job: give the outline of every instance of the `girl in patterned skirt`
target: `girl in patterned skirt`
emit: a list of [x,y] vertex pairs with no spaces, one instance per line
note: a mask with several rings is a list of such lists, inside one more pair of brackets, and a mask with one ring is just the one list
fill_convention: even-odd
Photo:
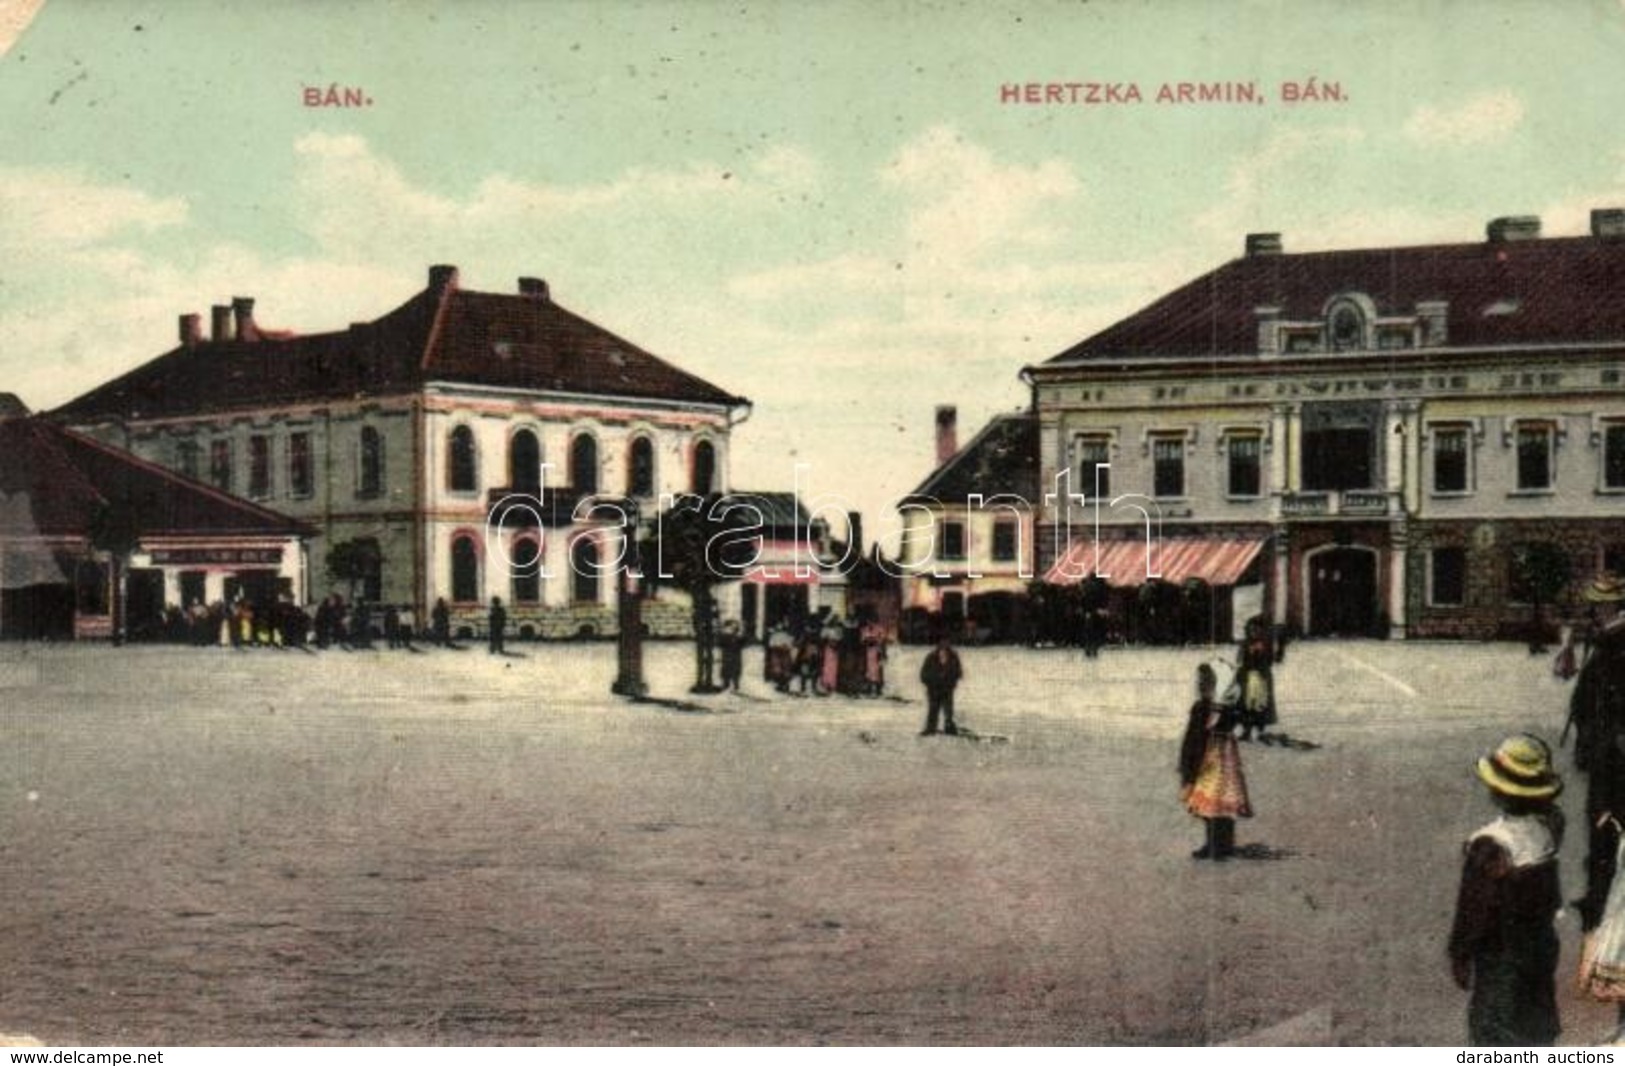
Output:
[[1240,760],[1239,747],[1234,732],[1237,725],[1236,709],[1215,702],[1216,676],[1212,667],[1204,662],[1197,670],[1198,700],[1192,705],[1180,755],[1181,797],[1188,811],[1206,822],[1206,843],[1191,854],[1197,859],[1225,860],[1234,853],[1235,818],[1253,816]]

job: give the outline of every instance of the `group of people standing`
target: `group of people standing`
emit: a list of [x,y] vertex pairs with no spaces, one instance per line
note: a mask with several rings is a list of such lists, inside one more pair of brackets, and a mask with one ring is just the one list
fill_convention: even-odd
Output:
[[873,620],[860,623],[853,617],[843,621],[831,613],[809,620],[798,628],[784,622],[774,627],[767,636],[763,678],[780,692],[790,694],[792,684],[798,685],[799,694],[879,697],[883,693],[889,641],[886,629]]
[[[1563,905],[1558,865],[1565,821],[1556,801],[1564,789],[1547,742],[1532,734],[1517,734],[1478,761],[1477,773],[1501,813],[1468,838],[1449,950],[1453,976],[1460,987],[1471,992],[1468,1013],[1469,1039],[1479,1045],[1543,1045],[1553,1043],[1560,1031],[1555,981],[1560,949],[1555,920]],[[1619,1028],[1612,1039],[1625,1038],[1625,879],[1616,875],[1625,855],[1625,660],[1625,586],[1606,573],[1593,581],[1584,596],[1596,608],[1612,608],[1613,617],[1596,619],[1586,636],[1561,744],[1574,735],[1574,767],[1587,778],[1585,892],[1576,902],[1584,938],[1577,981],[1582,994],[1619,1005]]]

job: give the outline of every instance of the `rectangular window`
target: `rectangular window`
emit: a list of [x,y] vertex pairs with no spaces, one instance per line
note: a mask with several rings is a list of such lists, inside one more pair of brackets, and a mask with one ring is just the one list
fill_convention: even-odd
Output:
[[1231,497],[1256,497],[1261,495],[1261,465],[1262,443],[1261,436],[1254,434],[1237,434],[1227,438],[1226,450],[1228,459],[1227,494]]
[[1440,427],[1433,431],[1433,491],[1440,494],[1465,493],[1470,491],[1469,465],[1470,447],[1469,430],[1465,427]]
[[1625,424],[1607,424],[1603,434],[1603,484],[1606,489],[1625,489]]
[[1185,443],[1183,437],[1159,437],[1152,440],[1153,473],[1153,496],[1157,498],[1176,498],[1184,495],[1184,461]]
[[959,561],[966,559],[966,549],[965,526],[961,521],[944,521],[941,525],[941,532],[939,558],[943,560]]
[[228,493],[233,492],[233,467],[232,442],[228,439],[217,439],[210,443],[210,482],[219,490]]
[[250,459],[248,492],[251,498],[262,499],[270,496],[270,478],[271,468],[270,439],[264,435],[254,435],[249,438]]
[[294,497],[309,497],[313,491],[313,469],[310,442],[310,434],[306,432],[294,432],[289,435],[288,466],[288,482],[290,495]]
[[1082,493],[1091,498],[1109,499],[1111,495],[1110,486],[1110,438],[1103,436],[1078,437],[1075,443],[1078,467],[1076,483],[1071,491]]
[[1018,557],[1018,539],[1019,535],[1017,523],[1010,521],[1001,521],[994,524],[992,535],[992,559],[996,562],[1015,562]]
[[1460,547],[1434,548],[1430,554],[1429,604],[1433,606],[1461,606],[1465,603],[1466,575],[1466,550]]
[[1376,489],[1379,426],[1382,420],[1380,404],[1350,402],[1307,405],[1302,410],[1300,470],[1302,487],[1308,492]]
[[1519,424],[1516,434],[1517,460],[1517,488],[1521,491],[1549,490],[1553,485],[1552,455],[1553,449],[1554,426],[1541,424]]
[[199,477],[199,446],[195,440],[183,440],[176,443],[176,460],[175,467],[182,476],[195,480]]

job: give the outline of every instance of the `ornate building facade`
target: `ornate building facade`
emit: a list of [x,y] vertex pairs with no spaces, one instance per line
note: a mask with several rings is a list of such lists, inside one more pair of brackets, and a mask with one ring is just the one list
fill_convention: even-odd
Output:
[[1292,254],[1276,234],[1250,234],[1244,254],[1022,374],[1033,392],[1041,496],[1034,569],[1057,583],[1097,573],[1111,580],[1229,583],[1239,616],[1257,609],[1300,634],[1502,638],[1527,631],[1543,596],[1528,568],[1531,556],[1558,556],[1569,578],[1560,605],[1597,572],[1625,566],[1625,213],[1599,209],[1586,236],[1544,238],[1534,217],[1496,219],[1482,242]]
[[[615,629],[615,573],[624,552],[625,514],[652,519],[663,495],[727,491],[731,427],[749,410],[748,401],[688,373],[557,304],[541,279],[523,277],[512,295],[462,290],[455,266],[434,266],[425,289],[380,318],[339,331],[301,336],[258,327],[251,298],[214,308],[207,338],[198,314],[180,316],[178,347],[52,412],[53,418],[143,457],[308,523],[320,534],[311,542],[310,597],[350,587],[372,602],[403,604],[422,620],[440,598],[451,607],[454,629],[481,632],[489,600],[500,596],[508,606],[510,632],[539,636],[602,634]],[[654,605],[645,616],[651,626],[687,626],[685,609]],[[340,544],[361,568],[348,582],[331,573],[326,562]]]

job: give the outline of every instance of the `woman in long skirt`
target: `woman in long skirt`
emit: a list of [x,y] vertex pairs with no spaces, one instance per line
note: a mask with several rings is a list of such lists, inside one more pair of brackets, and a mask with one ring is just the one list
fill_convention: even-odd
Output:
[[1253,817],[1235,733],[1237,723],[1235,711],[1215,701],[1216,676],[1212,667],[1204,662],[1197,670],[1198,698],[1191,708],[1180,757],[1181,797],[1189,813],[1205,821],[1206,842],[1191,854],[1198,859],[1226,860],[1234,853],[1235,819]]

